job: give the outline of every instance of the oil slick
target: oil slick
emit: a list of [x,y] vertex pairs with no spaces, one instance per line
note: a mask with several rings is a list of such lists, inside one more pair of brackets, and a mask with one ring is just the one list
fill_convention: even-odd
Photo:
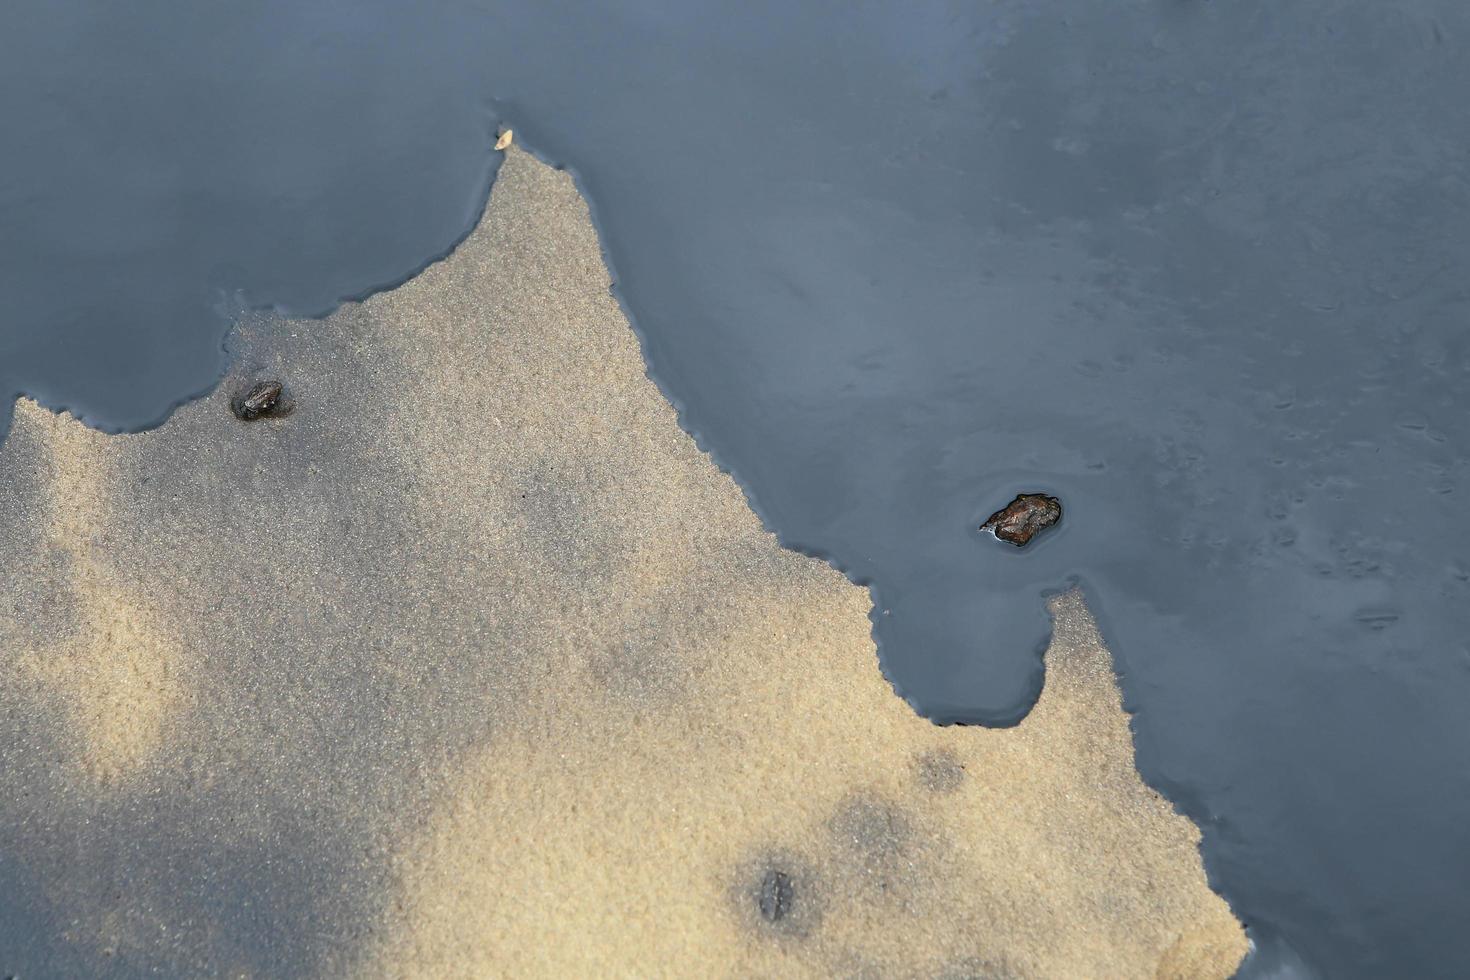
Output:
[[[1059,597],[1046,693],[1023,725],[1003,730],[933,726],[910,711],[874,670],[866,593],[820,562],[780,549],[647,378],[636,340],[610,294],[594,231],[570,179],[512,148],[485,220],[453,256],[404,286],[311,324],[255,315],[230,338],[238,375],[151,432],[110,438],[24,402],[0,458],[0,545],[12,558],[0,607],[0,672],[46,640],[47,683],[0,682],[0,862],[0,970],[30,976],[654,976],[684,964],[717,963],[734,975],[966,975],[989,963],[1028,976],[1148,976],[1184,956],[1197,980],[1227,977],[1245,950],[1244,932],[1203,876],[1196,828],[1141,782],[1111,665],[1078,595]],[[230,395],[260,377],[287,378],[312,408],[281,424],[241,424],[229,412]],[[96,656],[98,636],[123,616],[139,627]],[[94,668],[121,651],[138,683]]]
[[[1470,9],[1440,0],[1207,3],[909,5],[851,10],[765,1],[740,7],[449,4],[430,19],[408,4],[115,5],[98,2],[8,14],[0,39],[0,123],[13,137],[0,182],[1,386],[111,430],[150,426],[219,378],[232,301],[310,316],[411,277],[469,232],[498,165],[497,126],[574,172],[589,195],[618,289],[660,388],[786,546],[823,557],[872,591],[881,670],[916,710],[939,722],[1019,723],[1041,690],[1047,594],[1081,581],[1119,658],[1144,776],[1203,826],[1211,879],[1249,922],[1262,958],[1284,949],[1329,976],[1464,975],[1470,968],[1470,898],[1458,884],[1470,798],[1465,752],[1470,592],[1453,570],[1470,548],[1462,507],[1467,431],[1463,282],[1470,280],[1470,194],[1460,177],[1470,124],[1456,100],[1470,85]],[[1048,486],[1069,516],[1024,550],[986,549],[973,532],[990,508],[1023,486]]]

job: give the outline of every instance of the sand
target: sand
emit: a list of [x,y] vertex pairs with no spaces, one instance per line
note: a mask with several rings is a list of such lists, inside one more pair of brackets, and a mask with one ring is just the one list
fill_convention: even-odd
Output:
[[[107,437],[23,401],[0,457],[0,542],[8,578],[0,614],[0,860],[14,885],[0,904],[0,970],[260,976],[764,976],[1225,977],[1247,948],[1241,928],[1204,880],[1194,827],[1139,780],[1110,660],[1078,595],[1058,598],[1046,688],[1034,713],[1013,730],[938,728],[916,717],[878,674],[864,592],[820,562],[781,550],[646,378],[636,340],[610,293],[595,234],[571,181],[511,146],[482,224],[454,254],[405,285],[313,323],[250,314],[234,333],[235,375],[151,433]],[[280,378],[298,403],[289,418],[239,422],[228,399],[258,378]]]

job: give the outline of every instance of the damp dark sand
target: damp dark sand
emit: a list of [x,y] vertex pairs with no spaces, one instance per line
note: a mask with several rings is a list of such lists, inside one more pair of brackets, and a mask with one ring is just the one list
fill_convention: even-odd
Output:
[[[511,149],[481,226],[455,254],[402,287],[315,323],[249,318],[233,335],[236,375],[150,433],[109,437],[23,402],[0,456],[0,530],[7,580],[0,612],[0,761],[8,788],[0,799],[0,971],[38,975],[769,975],[1226,977],[1246,950],[1243,932],[1204,880],[1194,827],[1140,781],[1109,658],[1078,595],[1053,602],[1056,625],[1041,702],[1016,729],[939,728],[915,715],[878,673],[865,593],[824,564],[781,550],[646,378],[637,343],[613,300],[586,210],[566,177]],[[238,422],[229,400],[260,378],[280,378],[298,403],[288,419]]]

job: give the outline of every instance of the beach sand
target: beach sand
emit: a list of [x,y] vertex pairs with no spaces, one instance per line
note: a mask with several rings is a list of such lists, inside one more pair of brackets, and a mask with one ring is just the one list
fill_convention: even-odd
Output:
[[[252,976],[567,976],[1228,977],[1247,948],[1241,927],[1205,883],[1194,827],[1140,781],[1110,660],[1077,594],[1052,601],[1057,625],[1040,704],[1016,729],[939,728],[915,716],[878,673],[865,593],[823,563],[781,550],[647,378],[636,340],[610,293],[594,230],[570,179],[511,146],[482,224],[452,256],[401,287],[312,323],[251,314],[233,334],[235,374],[150,433],[108,437],[22,401],[0,457],[0,539],[7,579],[0,611],[0,863],[11,885],[0,903],[0,972]],[[290,417],[243,423],[230,414],[230,398],[261,377],[283,380],[297,404]]]

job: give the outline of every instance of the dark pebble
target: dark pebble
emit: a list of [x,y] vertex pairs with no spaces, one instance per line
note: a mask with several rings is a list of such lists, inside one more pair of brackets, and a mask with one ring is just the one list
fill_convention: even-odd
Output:
[[236,417],[244,421],[265,417],[279,417],[289,413],[291,406],[289,401],[284,398],[284,389],[279,381],[263,381],[255,384],[246,392],[233,400],[231,406]]
[[991,515],[981,527],[980,531],[992,531],[998,539],[1023,547],[1039,532],[1057,523],[1061,516],[1062,511],[1060,502],[1057,498],[1041,494],[1020,494],[1003,509]]
[[788,915],[794,900],[794,888],[791,876],[777,869],[769,869],[762,881],[757,901],[761,916],[768,922],[778,922]]

